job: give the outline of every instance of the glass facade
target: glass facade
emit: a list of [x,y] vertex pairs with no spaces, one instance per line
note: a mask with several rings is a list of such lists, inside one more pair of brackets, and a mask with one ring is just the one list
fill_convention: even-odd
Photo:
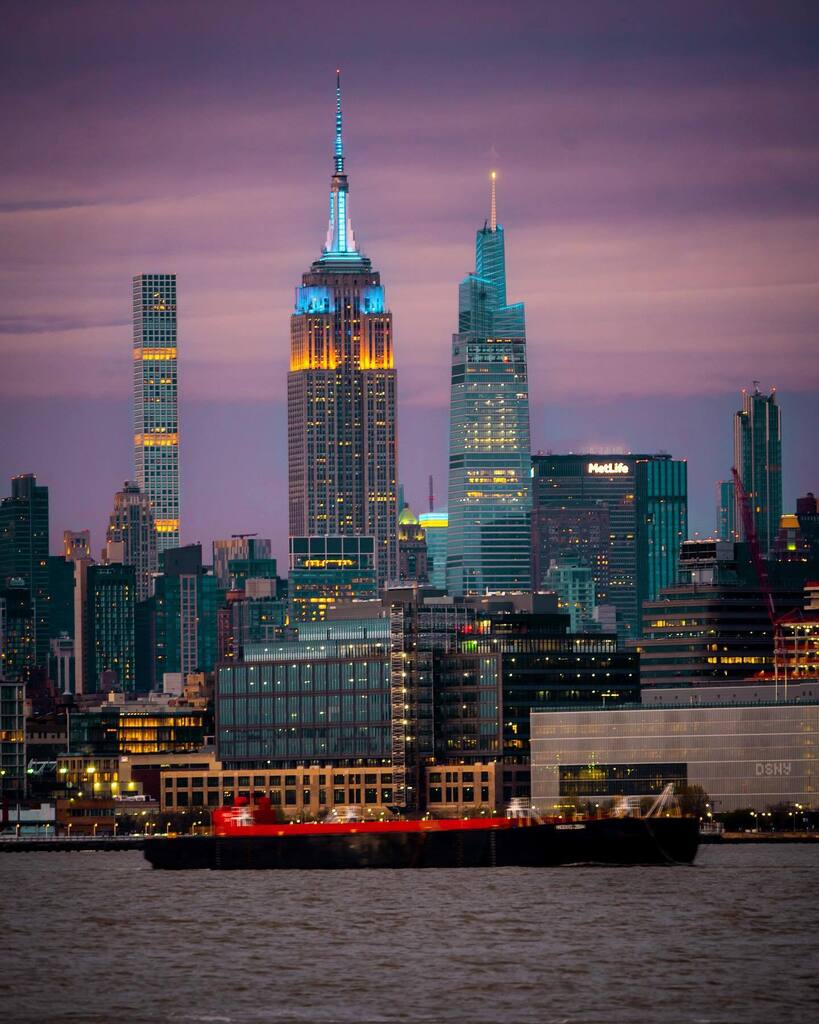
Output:
[[243,589],[243,580],[249,578],[276,578],[276,560],[272,558],[271,540],[252,536],[239,536],[225,539],[214,540],[212,546],[213,573],[223,590]]
[[433,511],[419,514],[419,521],[425,533],[427,549],[428,575],[430,586],[442,590],[446,590],[446,573],[448,512]]
[[135,609],[136,591],[135,568],[130,565],[89,565],[86,576],[87,587],[84,605],[83,652],[82,664],[84,669],[83,693],[99,692],[103,673],[113,674],[122,690],[135,689]]
[[449,594],[456,595],[529,589],[531,576],[530,493],[530,442],[524,304],[507,305],[503,228],[493,220],[476,235],[476,272],[460,283],[458,332],[452,340],[447,551],[446,583]]
[[140,274],[133,278],[133,348],[134,374],[133,391],[135,475],[140,491],[147,496],[154,519],[158,551],[178,547],[180,532],[178,387],[177,354],[177,286],[175,274]]
[[719,481],[717,485],[717,534],[720,540],[733,541],[738,539],[735,516],[736,512],[733,480],[729,481]]
[[638,558],[638,601],[641,609],[642,602],[656,598],[662,588],[671,586],[676,582],[680,547],[687,538],[687,462],[665,458],[638,461],[636,465],[636,494],[638,519],[637,534]]
[[12,579],[16,587],[21,581],[30,596],[33,618],[34,665],[47,666],[51,634],[49,609],[49,488],[37,484],[36,477],[29,473],[11,478],[11,496],[0,500],[0,588],[6,587]]
[[162,686],[163,673],[180,673],[184,676],[193,671],[212,671],[217,661],[218,649],[218,613],[223,601],[224,592],[220,589],[216,577],[200,572],[158,577],[156,582],[155,621],[155,677],[157,685]]
[[[751,506],[757,538],[763,555],[772,551],[782,512],[781,438],[781,421],[775,388],[766,397],[756,386],[753,394],[743,390],[743,408],[736,413],[734,419],[734,462]],[[737,494],[735,497],[735,520],[741,539],[746,540]]]
[[70,750],[75,754],[102,755],[114,756],[118,755],[163,752],[168,753],[194,751],[200,749],[204,741],[206,726],[204,711],[192,708],[132,708],[117,706],[104,708],[72,713],[70,717]]
[[229,767],[247,765],[262,767],[272,762],[291,763],[387,759],[390,753],[390,701],[388,648],[385,643],[327,641],[323,644],[284,644],[274,659],[219,666],[217,685],[217,757]]
[[20,799],[24,795],[26,775],[25,768],[25,696],[23,683],[0,680],[0,805],[3,799]]
[[[539,455],[532,458],[533,514],[536,525],[544,510],[575,512],[586,517],[593,508],[604,508],[609,515],[608,601],[602,602],[598,591],[598,603],[610,603],[616,608],[618,636],[623,640],[640,636],[640,603],[662,579],[667,586],[675,581],[679,545],[687,529],[686,464],[667,455],[590,453],[577,455]],[[597,557],[598,545],[585,540],[581,531],[581,550],[585,546],[587,557]],[[586,534],[594,523],[581,520]]]
[[290,618],[292,623],[324,620],[328,608],[355,600],[369,600],[377,597],[374,538],[357,536],[314,536],[310,537],[291,537],[290,542],[290,565],[289,584]]
[[809,701],[682,707],[656,706],[600,711],[532,712],[531,722],[533,804],[544,811],[568,797],[599,800],[623,793],[652,795],[666,783],[682,781],[704,788],[716,813],[749,807],[762,811],[781,803],[801,803],[807,808],[819,807],[819,702]]

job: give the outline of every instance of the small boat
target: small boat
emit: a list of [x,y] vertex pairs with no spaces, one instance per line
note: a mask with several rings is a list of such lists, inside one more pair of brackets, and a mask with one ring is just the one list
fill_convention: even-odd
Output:
[[542,818],[532,813],[461,819],[328,820],[321,822],[279,822],[266,797],[253,808],[244,803],[214,810],[212,835],[155,837],[146,839],[143,852],[153,867],[161,869],[317,869],[503,867],[536,867],[583,863],[619,865],[648,864],[690,864],[696,856],[699,840],[698,820],[689,817],[616,815],[584,818]]

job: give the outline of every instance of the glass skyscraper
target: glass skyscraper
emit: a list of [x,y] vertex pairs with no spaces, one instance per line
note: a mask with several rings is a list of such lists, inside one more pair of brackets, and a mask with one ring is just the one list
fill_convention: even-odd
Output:
[[133,278],[134,436],[135,474],[138,487],[148,497],[153,514],[159,552],[179,546],[179,452],[177,342],[177,295],[175,274],[139,274]]
[[392,321],[378,273],[357,247],[348,210],[348,180],[344,170],[340,79],[337,80],[334,170],[331,181],[329,226],[324,251],[302,278],[291,319],[291,352],[288,390],[289,534],[293,537],[341,535],[373,537],[378,585],[398,577],[397,516],[396,373],[393,360]]
[[[763,556],[772,550],[782,512],[781,431],[780,411],[776,401],[776,389],[766,396],[759,392],[758,382],[754,382],[754,391],[750,393],[743,389],[743,407],[734,416],[734,462],[751,506],[757,538]],[[735,494],[735,522],[741,540],[746,540],[738,499]]]
[[[560,524],[569,525],[572,511],[576,514],[578,527],[591,508],[603,508],[608,512],[609,543],[607,549],[599,544],[599,531],[588,535],[588,548],[584,539],[577,552],[593,569],[598,587],[598,603],[602,603],[600,586],[606,580],[607,599],[616,609],[618,635],[624,640],[640,635],[640,602],[652,599],[661,588],[675,583],[680,544],[687,537],[687,464],[666,454],[591,454],[537,455],[532,458],[533,515],[537,529],[548,528],[548,517],[559,514],[556,538],[559,548],[570,538]],[[607,559],[607,575],[600,574],[601,561],[594,567],[595,550]],[[541,562],[545,544],[536,537]]]
[[34,664],[45,667],[48,663],[50,635],[49,592],[49,495],[47,486],[38,485],[34,474],[24,474],[11,478],[11,496],[0,500],[0,589],[9,586],[23,586],[30,597],[33,615],[34,639]]
[[526,589],[530,588],[530,446],[524,305],[507,305],[504,234],[496,219],[495,176],[493,171],[490,219],[476,235],[476,271],[461,282],[459,289],[459,324],[452,342],[447,559],[446,582],[449,593],[455,595]]

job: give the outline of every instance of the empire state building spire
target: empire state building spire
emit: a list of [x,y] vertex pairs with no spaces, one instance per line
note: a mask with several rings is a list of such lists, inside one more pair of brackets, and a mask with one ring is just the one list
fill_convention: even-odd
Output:
[[322,262],[361,259],[357,249],[351,221],[348,214],[348,180],[344,170],[343,139],[342,129],[343,125],[341,95],[340,70],[337,71],[334,163],[334,171],[331,181],[328,228],[326,242],[321,259]]

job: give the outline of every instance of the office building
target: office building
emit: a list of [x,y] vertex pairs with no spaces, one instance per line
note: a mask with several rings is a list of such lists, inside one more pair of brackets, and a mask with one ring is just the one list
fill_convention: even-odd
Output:
[[6,800],[13,801],[20,800],[25,796],[26,780],[25,709],[25,683],[5,678],[0,670],[0,807]]
[[12,478],[10,496],[0,500],[0,587],[8,586],[11,580],[20,581],[27,590],[31,600],[34,619],[34,664],[43,667],[47,665],[50,637],[48,572],[49,542],[49,501],[48,488],[37,484],[34,474],[24,474]]
[[135,479],[141,493],[147,496],[154,519],[158,551],[178,547],[180,534],[178,384],[177,359],[177,283],[175,274],[140,274],[133,277],[133,356],[134,368],[133,391]]
[[126,481],[122,491],[116,493],[107,531],[108,544],[122,544],[122,563],[135,567],[136,599],[143,602],[153,594],[153,579],[158,570],[158,559],[157,536],[150,499],[134,482]]
[[198,671],[211,672],[216,664],[218,649],[218,610],[222,606],[224,594],[215,576],[209,573],[203,565],[201,544],[194,544],[163,551],[160,557],[160,575],[156,578],[154,607],[155,625],[155,662],[154,679],[159,686],[167,673],[181,675],[183,682],[190,673]]
[[74,633],[74,587],[75,563],[64,555],[49,555],[48,560],[49,614],[49,623],[51,640],[64,634],[73,637]]
[[243,660],[245,648],[251,644],[271,644],[284,627],[287,621],[288,605],[286,594],[280,597],[276,594],[276,580],[250,578],[246,583],[245,589],[228,591],[225,596],[225,603],[218,613],[218,661]]
[[596,589],[591,567],[582,564],[576,559],[564,558],[563,560],[552,562],[545,578],[546,587],[558,594],[560,611],[568,615],[570,620],[569,631],[573,633],[593,631],[597,631],[596,610]]
[[809,544],[812,559],[819,559],[819,501],[812,492],[808,492],[804,497],[797,498],[796,505],[796,514],[801,532]]
[[425,532],[420,523],[419,518],[414,515],[407,504],[400,511],[398,523],[399,571],[399,582],[413,581],[424,584],[428,582],[429,575],[428,556]]
[[717,536],[720,540],[729,541],[739,540],[736,525],[736,505],[733,480],[724,480],[717,483],[717,509],[716,530]]
[[642,608],[643,602],[654,599],[661,589],[676,583],[681,543],[687,539],[687,461],[667,458],[652,458],[637,461],[636,469],[637,549],[638,557],[637,574],[638,608]]
[[219,665],[217,682],[217,756],[229,767],[283,766],[309,763],[366,764],[388,764],[390,753],[390,690],[389,639],[386,635],[359,640],[333,639],[333,633],[321,640],[247,646],[243,664]]
[[70,750],[74,756],[83,755],[116,757],[123,755],[144,754],[160,752],[179,753],[199,750],[204,742],[206,731],[206,715],[202,709],[184,706],[171,707],[146,700],[138,700],[125,703],[109,702],[95,708],[72,713],[70,717]]
[[589,803],[604,806],[622,796],[655,796],[668,784],[701,786],[707,792],[710,805],[717,813],[749,808],[762,812],[783,804],[819,808],[819,700],[792,702],[767,701],[682,707],[659,705],[588,711],[531,712],[532,802],[544,814],[572,803],[585,808]]
[[436,589],[446,590],[446,571],[448,516],[448,512],[439,510],[422,513],[418,516],[421,527],[424,531],[427,550],[427,568],[429,585]]
[[35,621],[34,606],[29,589],[22,580],[12,577],[6,586],[0,587],[0,678],[12,681],[28,682],[36,665],[35,640]]
[[[764,556],[772,550],[782,512],[781,421],[775,388],[766,396],[759,392],[758,382],[754,382],[754,391],[742,390],[743,407],[734,416],[734,462],[749,502],[758,543]],[[740,539],[747,542],[739,504],[739,495],[735,495],[735,519]]]
[[536,589],[547,587],[547,576],[553,563],[563,564],[568,561],[589,568],[595,584],[595,604],[606,604],[609,598],[610,521],[608,508],[602,503],[585,505],[573,503],[565,507],[534,506],[532,513],[532,546],[533,584]]
[[85,530],[64,530],[63,535],[63,554],[67,561],[75,561],[82,558],[91,559],[90,530]]
[[[578,531],[600,530],[602,524],[581,526],[584,516],[601,507],[607,511],[609,522],[608,576],[608,601],[617,611],[617,634],[623,640],[640,635],[640,603],[675,581],[679,544],[686,537],[687,519],[686,464],[672,459],[668,454],[590,454],[537,455],[532,458],[533,512],[536,524],[543,510],[577,510]],[[583,539],[578,546],[585,551],[588,562],[604,556],[597,541]]]
[[496,758],[502,762],[504,800],[530,795],[530,711],[535,708],[562,707],[605,707],[639,701],[639,664],[636,654],[618,651],[615,636],[571,634],[567,632],[568,617],[562,614],[529,612],[524,613],[491,611],[460,631],[457,645],[435,655],[435,752],[439,761],[466,762]]
[[294,537],[290,539],[289,603],[291,623],[309,622],[324,619],[329,608],[352,601],[371,600],[377,596],[376,575],[376,547],[374,538],[361,536],[335,536]]
[[336,92],[336,133],[327,240],[321,255],[303,276],[291,321],[291,345],[288,399],[289,534],[293,537],[335,536],[372,537],[374,544],[376,578],[379,585],[398,576],[397,521],[396,373],[393,356],[392,320],[378,272],[359,249],[353,234],[348,205],[348,179],[344,169],[340,80]]
[[[642,688],[660,686],[693,687],[733,684],[774,675],[774,637],[767,599],[754,570],[747,544],[713,541],[687,541],[681,548],[679,583],[662,590],[656,599],[643,604],[643,638],[631,644],[640,654]],[[803,588],[810,570],[810,563],[767,563],[767,573],[776,617],[801,607]]]
[[507,305],[504,230],[496,219],[495,176],[493,171],[489,221],[476,234],[476,270],[460,283],[458,331],[452,338],[447,554],[447,591],[453,595],[523,590],[530,588],[530,447],[525,318],[523,303]]
[[[247,578],[276,578],[276,561],[272,557],[271,540],[246,534],[224,539],[214,540],[212,545],[213,559],[213,572],[222,590],[243,589],[242,581]],[[234,562],[234,571],[230,570]]]
[[115,688],[126,691],[135,689],[135,644],[134,620],[136,584],[134,567],[120,564],[86,565],[80,626],[75,642],[82,647],[81,672],[81,693],[93,693]]

